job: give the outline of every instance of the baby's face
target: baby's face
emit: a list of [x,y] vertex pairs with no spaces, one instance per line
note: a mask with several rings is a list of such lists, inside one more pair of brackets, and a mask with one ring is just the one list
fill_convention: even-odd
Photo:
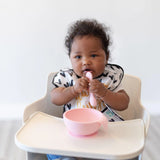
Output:
[[73,69],[76,74],[81,77],[85,75],[87,71],[93,72],[92,73],[94,78],[102,74],[105,68],[106,63],[107,65],[108,56],[107,58],[105,52],[102,47],[101,41],[99,38],[92,36],[84,36],[82,37],[75,37],[75,38],[72,44],[71,49],[70,58]]

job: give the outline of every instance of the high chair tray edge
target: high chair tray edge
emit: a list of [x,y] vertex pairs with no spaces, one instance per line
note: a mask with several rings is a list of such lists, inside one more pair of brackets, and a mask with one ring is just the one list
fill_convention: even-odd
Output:
[[81,157],[93,158],[106,159],[127,159],[135,157],[139,155],[143,151],[145,135],[144,130],[144,124],[142,119],[138,119],[116,122],[108,122],[108,128],[104,129],[102,126],[99,131],[93,135],[89,136],[81,137],[77,137],[70,134],[65,126],[62,118],[58,118],[47,114],[42,112],[36,112],[27,122],[23,124],[23,125],[17,132],[15,136],[15,142],[18,147],[28,152],[49,154],[53,154],[70,156]]

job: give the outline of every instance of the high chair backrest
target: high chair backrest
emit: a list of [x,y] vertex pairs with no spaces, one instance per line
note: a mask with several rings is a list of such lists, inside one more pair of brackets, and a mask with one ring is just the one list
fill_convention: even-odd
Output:
[[57,106],[53,104],[52,105],[51,98],[50,94],[51,92],[55,87],[52,82],[54,77],[57,73],[55,71],[54,73],[50,73],[49,77],[48,75],[48,79],[47,90],[45,98],[46,96],[46,105],[48,110],[48,114],[51,114],[58,117],[62,117],[63,113],[63,106]]
[[141,80],[137,77],[129,75],[127,75],[125,74],[123,79],[122,82],[122,88],[126,91],[130,98],[130,100],[129,105],[127,109],[123,111],[119,111],[118,113],[123,117],[125,118],[125,120],[140,118],[142,119],[143,115],[143,108],[139,105],[141,105],[140,99],[141,95]]

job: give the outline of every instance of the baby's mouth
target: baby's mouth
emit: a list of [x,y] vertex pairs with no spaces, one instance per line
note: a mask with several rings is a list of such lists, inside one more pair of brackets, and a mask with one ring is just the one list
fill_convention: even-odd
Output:
[[87,72],[94,72],[90,69],[85,69],[82,71],[84,76],[85,75],[86,75]]

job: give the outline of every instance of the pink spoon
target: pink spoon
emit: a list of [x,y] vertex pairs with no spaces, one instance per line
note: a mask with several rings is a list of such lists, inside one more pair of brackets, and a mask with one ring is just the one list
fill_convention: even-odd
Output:
[[[93,93],[90,93],[90,104],[93,106],[97,106],[97,102],[95,97]],[[87,72],[86,75],[87,78],[89,78],[90,82],[93,78],[92,73],[91,72]]]

